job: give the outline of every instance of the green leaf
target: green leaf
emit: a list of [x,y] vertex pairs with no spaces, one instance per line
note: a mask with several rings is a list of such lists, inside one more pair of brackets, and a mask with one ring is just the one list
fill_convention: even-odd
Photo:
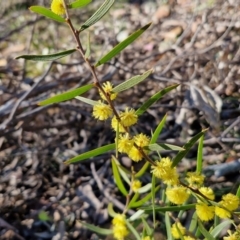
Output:
[[236,196],[238,196],[240,199],[240,186],[239,186],[237,191]]
[[97,67],[104,63],[108,61],[119,53],[129,45],[141,35],[151,24],[152,23],[150,23],[146,25],[132,34],[127,38],[123,41],[121,42],[117,45],[109,52],[96,63],[95,66]]
[[141,199],[139,201],[133,202],[132,201],[131,206],[129,203],[129,208],[135,208],[140,207],[144,204],[151,199],[152,195],[152,192],[154,192],[154,193],[159,190],[160,186],[157,186],[153,191],[149,193]]
[[71,54],[76,51],[75,49],[71,49],[69,50],[53,54],[43,55],[22,55],[15,58],[18,59],[22,58],[27,60],[38,61],[52,61],[62,58]]
[[113,92],[118,93],[128,89],[136,85],[144,80],[151,74],[153,70],[152,69],[147,71],[141,75],[138,75],[131,78],[120,84],[112,89]]
[[40,211],[38,215],[39,220],[40,220],[45,222],[51,220],[51,218],[50,218],[48,213],[44,211]]
[[77,0],[67,5],[68,8],[72,8],[72,9],[76,8],[80,8],[85,6],[91,2],[93,0]]
[[113,218],[118,214],[114,211],[112,202],[111,201],[108,205],[108,209],[107,207],[109,215]]
[[141,238],[137,230],[131,225],[129,221],[126,221],[126,224],[128,228],[135,237],[134,239],[139,240],[141,240]]
[[150,236],[154,233],[154,229],[152,229],[144,218],[143,217],[141,218],[143,223],[144,228],[146,231],[148,236]]
[[156,226],[156,211],[154,203],[155,203],[155,195],[156,191],[154,191],[155,189],[156,183],[156,179],[154,175],[152,173],[152,188],[150,193],[151,195],[152,208],[153,222],[154,229]]
[[96,101],[86,98],[78,96],[76,97],[75,98],[81,101],[90,105],[95,106],[100,104],[100,102]]
[[167,233],[167,239],[170,240],[174,240],[174,239],[171,232],[171,222],[170,217],[168,212],[166,212],[165,215],[165,221]]
[[129,221],[135,221],[141,217],[144,213],[144,211],[143,210],[139,210],[137,211],[132,215],[131,216],[129,219]]
[[205,130],[203,130],[199,133],[196,135],[186,143],[183,147],[185,150],[179,152],[173,160],[172,167],[175,167],[186,155],[190,150],[195,143],[202,137],[207,130],[206,128]]
[[82,31],[88,28],[100,20],[109,10],[112,6],[114,4],[115,0],[105,0],[105,1],[91,17],[82,25],[79,31]]
[[87,41],[87,45],[85,55],[86,60],[88,58],[89,58],[91,52],[90,43],[90,32],[88,32]]
[[164,89],[160,91],[148,99],[136,112],[137,115],[141,115],[152,105],[156,102],[162,97],[169,92],[179,86],[179,84],[178,84],[171,86]]
[[96,156],[103,154],[107,152],[115,149],[115,143],[107,145],[106,145],[95,149],[84,153],[77,156],[73,158],[66,161],[65,164],[70,164],[79,162]]
[[51,19],[62,23],[65,22],[65,19],[58,15],[54,13],[50,10],[44,7],[40,6],[32,6],[29,8],[31,11],[44,16]]
[[161,143],[153,143],[155,144],[151,144],[148,146],[144,147],[144,149],[152,151],[159,151],[168,150],[179,151],[184,150],[184,148],[177,146],[169,144]]
[[198,218],[198,226],[200,231],[207,240],[215,240],[215,238],[210,234],[208,230],[206,230],[204,226],[200,220]]
[[148,168],[150,164],[149,162],[145,162],[145,163],[142,167],[135,175],[136,178],[138,178],[142,176],[146,171]]
[[152,136],[150,143],[152,144],[156,143],[157,140],[165,124],[167,116],[167,114],[165,114],[165,115],[155,130]]
[[103,235],[109,235],[113,233],[113,230],[111,229],[106,229],[94,226],[95,225],[89,224],[85,222],[80,221],[80,223],[88,229],[96,233]]
[[197,227],[197,222],[198,218],[196,212],[197,211],[195,211],[191,219],[191,222],[189,227],[189,231],[191,232],[195,232],[195,231]]
[[113,174],[116,184],[121,193],[125,196],[127,196],[128,193],[126,189],[120,176],[118,167],[114,157],[112,157],[111,162],[112,162],[112,166]]
[[79,88],[68,91],[54,96],[47,99],[38,103],[40,104],[38,105],[42,106],[49,105],[49,104],[58,103],[72,99],[79,95],[80,95],[86,92],[92,88],[93,86],[92,84],[88,84],[88,85],[83,86]]
[[144,186],[138,189],[138,192],[141,193],[145,193],[149,191],[151,188],[152,190],[152,185],[153,184],[149,183]]
[[220,224],[210,231],[211,235],[216,239],[218,236],[222,231],[222,230],[227,228],[233,221],[229,219],[225,219],[227,220],[223,220],[225,221],[220,223]]
[[[173,211],[174,213],[174,211],[178,212],[182,210],[184,210],[195,209],[196,205],[197,204],[186,204],[188,205],[174,206],[160,207],[159,205],[155,206],[155,210],[158,212],[164,212],[171,211],[169,212]],[[141,207],[141,209],[148,213],[152,213],[152,206],[149,206],[145,207]]]
[[131,208],[132,204],[134,204],[136,202],[140,195],[137,191],[131,199],[128,205],[128,208]]
[[202,170],[202,166],[203,154],[203,149],[204,135],[202,136],[201,137],[199,141],[198,147],[197,160],[197,167],[196,172],[200,174],[201,174]]

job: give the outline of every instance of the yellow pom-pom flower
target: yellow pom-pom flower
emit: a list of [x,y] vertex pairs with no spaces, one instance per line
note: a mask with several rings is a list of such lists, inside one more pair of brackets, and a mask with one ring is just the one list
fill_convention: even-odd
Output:
[[120,133],[124,133],[125,131],[125,130],[121,123],[119,123],[115,116],[112,118],[111,124],[112,128],[117,132],[117,128]]
[[[111,90],[113,90],[113,85],[108,81],[105,83],[103,83],[103,87],[102,85],[104,91],[108,94],[111,100],[113,100],[117,97],[117,93],[115,93]],[[100,97],[104,100],[106,100],[106,98],[104,94],[99,90]]]
[[168,188],[167,187],[166,194],[167,196],[170,201],[171,202],[175,204],[183,204],[188,199],[190,194],[189,193],[185,187],[179,186],[174,186],[176,187]]
[[137,191],[138,193],[138,191],[141,187],[142,183],[138,180],[134,180],[131,185],[131,187],[134,193],[135,192],[136,193]]
[[151,237],[149,236],[145,236],[145,237],[141,239],[143,240],[151,240]]
[[112,110],[110,106],[105,104],[100,101],[99,102],[99,103],[93,107],[93,116],[97,119],[101,120],[105,120],[112,116]]
[[112,221],[113,227],[113,234],[115,239],[119,240],[123,240],[128,234],[129,233],[127,228],[126,226],[126,222],[125,215],[121,214],[117,214]]
[[134,145],[128,153],[129,158],[136,162],[138,162],[142,160],[143,156],[141,152],[140,152]]
[[240,201],[239,197],[236,196],[236,195],[229,193],[227,194],[222,197],[223,205],[228,209],[231,211],[236,210],[238,208],[239,204],[239,199]]
[[215,209],[215,214],[219,217],[223,219],[226,218],[230,218],[231,216],[231,212],[230,212],[227,210],[221,207],[220,206],[224,206],[224,202],[222,201],[218,203],[221,205],[219,206],[216,206]]
[[56,14],[58,15],[62,15],[66,12],[65,11],[63,3],[63,0],[53,0],[51,4],[51,11]]
[[182,235],[183,236],[185,234],[186,230],[186,228],[182,226],[183,225],[179,222],[175,223],[174,223],[171,228],[171,232],[174,238],[176,239],[180,239]]
[[133,139],[130,139],[128,134],[123,134],[125,135],[120,135],[118,141],[118,151],[122,153],[128,153],[131,149],[132,148],[134,143]]
[[134,142],[137,146],[142,148],[149,145],[150,141],[149,137],[144,134],[140,133],[142,134],[139,134],[135,136],[134,137]]
[[214,218],[215,208],[214,206],[207,206],[209,205],[202,203],[198,203],[200,204],[196,204],[196,212],[198,217],[203,221],[209,221],[213,219]]
[[137,123],[138,118],[137,114],[136,114],[134,109],[128,108],[126,108],[125,111],[120,113],[120,117],[122,124],[126,127],[132,126],[133,125]]
[[213,200],[215,199],[215,197],[214,193],[212,189],[208,187],[201,187],[199,190],[202,194],[208,198],[208,199]]
[[198,173],[194,172],[188,172],[187,175],[186,179],[190,186],[191,187],[197,187],[202,185],[204,181],[204,178],[206,178],[202,175]]
[[153,175],[158,178],[162,179],[165,184],[176,185],[179,183],[179,177],[175,166],[174,168],[171,167],[172,163],[169,157],[165,158],[162,158],[161,160],[154,162],[157,164],[153,166],[151,166]]
[[239,240],[240,238],[240,233],[238,232],[236,232],[232,233],[231,230],[226,231],[228,232],[229,236],[223,238],[223,240]]

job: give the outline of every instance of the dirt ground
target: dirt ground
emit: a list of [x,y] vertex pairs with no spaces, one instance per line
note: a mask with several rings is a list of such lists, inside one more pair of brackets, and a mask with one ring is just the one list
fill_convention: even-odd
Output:
[[[125,200],[117,190],[112,175],[109,153],[75,165],[64,165],[65,161],[79,154],[114,141],[114,134],[108,122],[96,122],[92,116],[92,110],[90,106],[75,100],[45,107],[38,106],[38,102],[58,93],[93,82],[91,75],[81,58],[76,53],[52,64],[48,62],[34,62],[14,59],[21,54],[48,54],[76,47],[68,27],[37,16],[27,9],[29,1],[16,1],[21,4],[8,6],[1,2],[0,31],[0,239],[54,240],[61,239],[100,239],[94,234],[84,229],[78,220],[82,220],[108,228],[110,221],[107,210],[107,204],[111,201],[118,212],[123,209]],[[165,96],[140,118],[140,122],[135,130],[150,134],[167,112],[167,122],[158,141],[183,146],[186,141],[204,128],[209,128],[204,138],[204,170],[207,177],[207,185],[212,187],[219,197],[225,192],[235,192],[239,185],[240,155],[240,0],[234,0],[180,0],[158,1],[134,1],[127,3],[117,2],[107,15],[90,29],[92,57],[93,62],[134,31],[152,21],[151,27],[135,42],[117,57],[96,71],[102,81],[109,80],[115,85],[133,76],[153,68],[153,74],[139,86],[125,92],[118,98],[117,105],[120,110],[126,105],[136,108],[148,98],[158,91],[168,86],[178,83],[179,87]],[[72,16],[75,24],[81,24],[92,14],[101,1],[94,1],[89,7],[77,10]],[[197,148],[195,146],[178,167],[180,173],[196,167]],[[96,89],[92,89],[85,97],[98,100]],[[122,163],[128,167],[132,164],[126,156],[121,156]],[[83,46],[86,41],[87,33],[82,36]],[[151,179],[147,175],[142,181],[146,183]],[[162,153],[174,157],[173,152]]]

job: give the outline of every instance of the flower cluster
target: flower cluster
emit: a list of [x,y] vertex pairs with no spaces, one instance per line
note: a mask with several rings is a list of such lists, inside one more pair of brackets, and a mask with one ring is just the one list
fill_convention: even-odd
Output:
[[51,4],[51,11],[56,14],[58,15],[62,15],[66,12],[65,11],[63,3],[63,0],[53,0]]
[[123,240],[128,234],[129,233],[126,225],[126,220],[125,215],[121,214],[117,214],[113,219],[112,221],[113,227],[113,234],[115,239],[119,240]]

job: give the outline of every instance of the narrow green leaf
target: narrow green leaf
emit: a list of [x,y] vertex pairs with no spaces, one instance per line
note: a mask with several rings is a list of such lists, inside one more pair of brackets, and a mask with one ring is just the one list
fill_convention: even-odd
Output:
[[144,228],[146,231],[148,236],[150,236],[154,233],[154,229],[152,229],[144,218],[142,216],[142,220]]
[[113,218],[118,214],[114,211],[113,207],[113,203],[111,201],[108,205],[108,209],[107,207],[109,215]]
[[240,199],[240,186],[239,186],[237,191],[236,196],[238,196]]
[[67,5],[69,7],[67,8],[72,8],[72,9],[76,8],[80,8],[85,6],[91,2],[93,0],[77,0]]
[[109,10],[112,6],[114,4],[115,0],[105,0],[105,1],[91,17],[82,25],[79,31],[83,31],[83,30],[88,28],[100,20]]
[[[195,209],[196,205],[197,204],[186,204],[188,205],[174,206],[161,207],[157,205],[157,207],[155,204],[155,210],[158,212],[167,212],[165,211],[176,212],[174,211],[178,212],[182,210],[184,210]],[[152,206],[146,206],[148,207],[143,206],[145,207],[141,207],[141,209],[148,213],[151,213],[152,211]]]
[[66,161],[65,164],[70,164],[79,162],[96,156],[103,154],[107,152],[115,149],[115,143],[111,143],[113,144],[106,145],[96,149],[86,152],[75,157]]
[[148,99],[136,112],[137,115],[141,115],[152,105],[156,102],[162,97],[169,92],[179,86],[179,84],[178,84],[171,86],[164,89],[160,91]]
[[167,118],[167,114],[165,114],[165,115],[161,121],[158,125],[153,134],[150,142],[152,144],[156,143],[157,140],[165,124]]
[[173,160],[172,167],[175,167],[186,155],[190,150],[195,143],[202,137],[207,130],[206,128],[205,130],[203,130],[199,133],[196,135],[186,143],[183,147],[185,150],[179,152]]
[[208,230],[206,230],[204,226],[200,220],[198,218],[198,225],[199,229],[203,235],[207,240],[215,240],[215,238],[210,234]]
[[134,222],[141,217],[144,213],[144,211],[143,210],[139,210],[137,211],[132,215],[131,216],[129,219],[129,221],[134,221]]
[[151,188],[152,190],[152,183],[149,183],[144,186],[138,189],[138,192],[141,193],[145,193],[149,191]]
[[31,11],[44,16],[51,19],[62,23],[65,22],[65,19],[58,15],[54,13],[50,10],[44,7],[40,6],[32,6],[29,8]]
[[98,227],[94,226],[96,225],[89,224],[85,222],[80,221],[81,224],[88,229],[96,233],[103,235],[109,235],[113,233],[113,230],[111,229],[106,229]]
[[130,207],[136,202],[140,195],[138,192],[136,192],[130,201],[128,205],[128,208],[132,208]]
[[126,221],[127,226],[128,228],[135,237],[134,239],[139,240],[141,240],[141,238],[137,230],[131,225],[129,221]]
[[49,104],[58,103],[72,99],[79,95],[80,95],[86,92],[92,88],[94,86],[91,84],[89,84],[82,87],[65,92],[54,96],[47,99],[38,103],[40,104],[38,105],[42,106],[49,105]]
[[149,193],[141,199],[138,201],[131,203],[131,206],[129,203],[129,207],[131,208],[135,208],[140,207],[144,204],[151,199],[152,195],[152,192],[154,192],[154,193],[160,189],[160,186],[158,186],[154,189],[153,190],[153,191]]
[[112,157],[111,162],[112,162],[112,166],[113,174],[116,184],[121,193],[125,196],[127,196],[128,193],[124,185],[119,173],[118,167],[115,161],[114,157]]
[[197,161],[197,167],[196,172],[200,174],[201,174],[202,170],[203,150],[204,134],[202,137],[201,135],[198,146]]
[[155,201],[155,193],[156,193],[155,189],[156,183],[156,179],[154,175],[152,173],[152,188],[150,193],[151,195],[152,209],[153,221],[153,225],[155,229],[156,226],[156,216]]
[[132,34],[127,38],[123,41],[121,42],[117,45],[109,52],[96,63],[95,66],[97,67],[104,63],[108,61],[119,53],[129,45],[141,35],[151,24],[152,23],[150,23],[146,25]]
[[90,105],[95,106],[99,104],[101,104],[97,101],[96,101],[86,98],[79,96],[75,97],[75,98],[81,101]]
[[195,231],[197,227],[197,221],[198,217],[197,216],[196,211],[195,211],[191,219],[191,221],[189,229],[190,232],[195,232]]
[[148,71],[147,71],[141,75],[138,75],[131,78],[122,83],[115,87],[114,87],[112,91],[116,93],[118,93],[128,89],[136,85],[144,80],[151,74],[153,70],[152,69]]
[[90,32],[88,32],[87,41],[87,45],[85,54],[85,58],[89,58],[91,52],[90,43]]
[[146,171],[148,168],[150,164],[149,162],[145,162],[145,163],[142,167],[135,175],[136,178],[138,178],[142,176]]
[[171,222],[170,217],[168,212],[165,212],[165,221],[167,233],[167,239],[170,240],[174,240],[174,239],[171,232]]
[[62,58],[71,54],[76,51],[75,49],[71,49],[69,50],[53,54],[43,55],[22,55],[15,58],[18,59],[22,58],[27,60],[38,61],[52,61]]
[[220,233],[221,233],[224,228],[225,230],[227,226],[228,227],[233,221],[229,219],[225,219],[227,220],[223,220],[225,221],[220,223],[220,224],[210,231],[211,235],[216,239]]
[[169,144],[161,143],[153,143],[155,144],[151,144],[148,146],[144,147],[144,149],[152,151],[160,151],[167,150],[180,151],[184,150],[184,148],[177,146]]

